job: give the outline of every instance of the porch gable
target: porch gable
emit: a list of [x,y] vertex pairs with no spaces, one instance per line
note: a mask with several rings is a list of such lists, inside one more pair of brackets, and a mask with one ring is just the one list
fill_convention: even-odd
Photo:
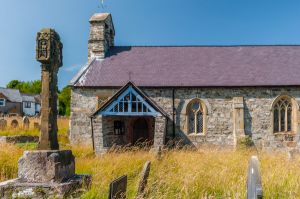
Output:
[[162,115],[159,108],[140,90],[136,87],[133,83],[129,82],[122,88],[109,100],[92,115],[113,116],[152,116],[156,117]]

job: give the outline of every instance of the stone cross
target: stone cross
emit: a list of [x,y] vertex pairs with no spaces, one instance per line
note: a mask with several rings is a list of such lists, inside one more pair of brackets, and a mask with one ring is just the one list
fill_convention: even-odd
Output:
[[36,58],[41,64],[42,71],[41,74],[42,89],[41,98],[41,116],[40,137],[38,147],[39,150],[58,150],[59,148],[57,133],[58,128],[57,127],[57,74],[59,69],[62,65],[62,49],[63,45],[60,41],[59,35],[52,29],[43,29],[37,33],[36,46]]

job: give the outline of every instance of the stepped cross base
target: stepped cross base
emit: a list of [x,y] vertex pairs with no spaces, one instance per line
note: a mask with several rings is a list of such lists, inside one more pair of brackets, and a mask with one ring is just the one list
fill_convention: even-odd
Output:
[[76,193],[76,197],[81,193],[75,190],[89,187],[91,179],[91,175],[75,175],[75,160],[71,150],[43,150],[41,151],[25,151],[23,155],[19,160],[18,165],[18,178],[0,183],[0,197],[3,198],[64,198]]

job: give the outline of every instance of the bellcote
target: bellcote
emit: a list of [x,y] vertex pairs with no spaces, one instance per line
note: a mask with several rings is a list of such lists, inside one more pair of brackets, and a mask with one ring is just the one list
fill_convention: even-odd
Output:
[[90,23],[90,32],[88,44],[88,60],[89,62],[96,58],[97,59],[104,59],[107,52],[113,45],[114,47],[114,40],[115,32],[113,24],[112,17],[110,13],[96,13],[91,17],[89,21]]

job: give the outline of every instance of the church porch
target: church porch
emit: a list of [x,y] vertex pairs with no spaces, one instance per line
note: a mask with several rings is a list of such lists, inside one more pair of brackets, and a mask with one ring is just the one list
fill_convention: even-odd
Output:
[[110,148],[114,146],[122,146],[145,145],[152,146],[155,148],[164,145],[165,141],[166,128],[167,124],[166,114],[155,104],[140,90],[130,82],[122,88],[111,98],[105,103],[91,116],[93,144],[94,148],[97,153],[105,153]]

